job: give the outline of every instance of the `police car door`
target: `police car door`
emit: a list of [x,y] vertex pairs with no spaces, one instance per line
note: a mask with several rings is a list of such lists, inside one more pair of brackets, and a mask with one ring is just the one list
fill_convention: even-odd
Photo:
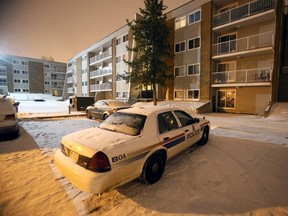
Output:
[[188,148],[190,146],[194,144],[198,141],[199,133],[200,133],[199,126],[200,125],[195,122],[194,118],[187,113],[183,111],[180,110],[174,111],[174,113],[179,121],[180,121],[182,127],[185,133],[185,143],[183,146],[184,148]]
[[183,147],[182,146],[185,142],[185,135],[183,130],[178,123],[178,122],[173,114],[169,111],[170,112],[165,112],[158,115],[157,119],[158,123],[159,135],[159,139],[163,146],[167,148],[168,152],[168,158],[169,158],[175,155],[181,151]]

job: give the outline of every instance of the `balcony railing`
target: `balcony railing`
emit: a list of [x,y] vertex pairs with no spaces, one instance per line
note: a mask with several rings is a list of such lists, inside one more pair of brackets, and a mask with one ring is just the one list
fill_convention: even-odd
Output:
[[0,77],[7,77],[7,71],[0,71]]
[[69,77],[68,79],[67,77],[67,83],[74,83],[74,78],[73,77]]
[[256,69],[237,70],[233,71],[217,72],[212,73],[212,84],[216,85],[217,84],[222,84],[243,83],[256,83],[271,82],[272,80],[272,69],[270,68],[254,68]]
[[216,15],[213,18],[213,25],[214,27],[238,20],[247,17],[266,11],[274,8],[275,2],[275,0],[257,0],[259,1],[254,1],[240,6]]
[[74,73],[75,71],[75,66],[73,64],[71,67],[70,65],[67,69],[67,73]]
[[103,84],[98,84],[90,85],[90,91],[103,91],[108,90],[108,91],[112,90],[112,84],[110,83],[101,83]]
[[96,77],[104,76],[107,75],[111,75],[112,73],[112,68],[106,67],[101,69],[95,70],[90,72],[90,79]]
[[273,48],[274,33],[272,32],[265,32],[267,33],[263,33],[256,35],[254,35],[247,37],[237,39],[215,44],[212,47],[212,55],[217,55],[226,54],[250,50],[272,46]]
[[104,60],[105,59],[110,58],[112,55],[112,50],[110,47],[108,50],[102,53],[91,58],[90,59],[90,65]]
[[74,88],[70,87],[71,88],[67,88],[67,93],[71,93],[69,94],[74,93]]

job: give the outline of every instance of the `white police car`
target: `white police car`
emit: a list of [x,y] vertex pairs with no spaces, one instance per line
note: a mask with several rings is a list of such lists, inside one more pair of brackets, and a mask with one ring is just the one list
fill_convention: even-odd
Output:
[[196,143],[206,144],[208,140],[210,126],[210,122],[205,119],[194,118],[184,111],[178,108],[162,107],[136,107],[119,111],[115,113],[108,118],[97,127],[83,130],[70,134],[62,138],[61,147],[54,155],[54,162],[62,174],[72,182],[75,186],[84,191],[95,194],[103,193],[108,190],[124,184],[136,178],[141,178],[145,183],[152,184],[159,180],[164,172],[166,159],[167,160],[174,156]]

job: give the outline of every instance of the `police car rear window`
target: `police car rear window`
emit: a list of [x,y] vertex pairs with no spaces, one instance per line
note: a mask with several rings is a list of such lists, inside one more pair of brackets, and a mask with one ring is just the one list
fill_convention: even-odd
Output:
[[136,136],[134,135],[139,135],[144,126],[146,120],[146,116],[143,115],[126,113],[116,112],[99,125],[99,128],[117,132],[122,133],[129,135]]

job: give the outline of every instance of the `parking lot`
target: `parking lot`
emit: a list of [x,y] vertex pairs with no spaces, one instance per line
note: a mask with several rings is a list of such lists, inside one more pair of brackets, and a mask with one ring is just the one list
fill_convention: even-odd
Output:
[[193,215],[230,214],[245,215],[249,214],[262,215],[288,215],[288,163],[287,159],[288,153],[287,127],[288,121],[286,114],[264,118],[259,116],[228,114],[216,114],[206,114],[207,119],[211,120],[211,135],[208,144],[200,148],[191,147],[181,154],[168,162],[162,179],[154,185],[149,186],[137,180],[101,195],[92,195],[80,191],[59,174],[53,163],[53,154],[59,147],[61,137],[70,132],[89,127],[97,126],[98,122],[81,117],[38,119],[21,120],[21,136],[15,140],[0,142],[0,168],[2,176],[0,182],[1,186],[0,209],[1,215]]

